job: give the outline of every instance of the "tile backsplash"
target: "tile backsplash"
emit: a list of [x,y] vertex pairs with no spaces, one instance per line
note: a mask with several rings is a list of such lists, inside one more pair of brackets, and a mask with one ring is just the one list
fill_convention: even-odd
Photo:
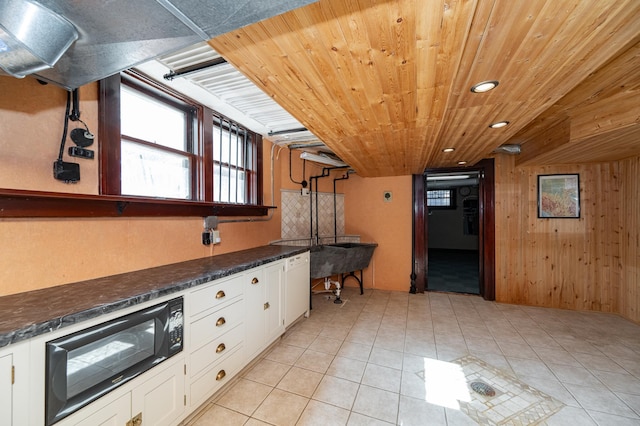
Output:
[[[344,194],[335,194],[335,214],[334,210],[334,193],[317,192],[317,207],[316,203],[316,193],[311,193],[303,196],[300,190],[281,190],[281,202],[282,206],[281,217],[281,239],[285,240],[294,239],[311,239],[310,204],[313,203],[313,235],[316,235],[316,218],[318,218],[318,233],[321,238],[334,237],[334,218],[337,218],[337,235],[344,235],[345,231],[344,208]],[[316,207],[318,210],[316,216]]]

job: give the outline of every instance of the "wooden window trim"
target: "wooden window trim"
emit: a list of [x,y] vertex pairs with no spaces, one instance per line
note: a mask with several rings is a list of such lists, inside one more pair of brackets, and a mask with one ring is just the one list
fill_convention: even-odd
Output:
[[6,189],[0,189],[0,217],[5,218],[36,217],[176,217],[237,216],[265,216],[273,206],[260,206],[216,203],[201,201],[194,201],[159,199],[129,196],[92,195]]
[[[189,157],[191,162],[190,179],[190,192],[192,201],[202,200],[200,188],[203,182],[195,159],[203,148],[197,131],[202,108],[180,94],[162,87],[152,80],[142,74],[132,71],[121,74],[116,74],[100,81],[100,92],[99,105],[100,115],[99,132],[101,168],[100,179],[100,193],[104,195],[121,195],[121,140],[125,140],[156,149],[162,152],[168,152]],[[192,121],[186,128],[186,146],[184,150],[180,150],[165,146],[153,144],[127,135],[122,135],[120,120],[121,112],[120,108],[121,102],[120,94],[122,85],[185,113],[188,120]],[[104,169],[108,173],[101,173]]]
[[[206,166],[213,163],[213,143],[212,130],[203,124],[203,118],[212,116],[213,111],[205,107],[197,109],[198,123],[196,130],[201,141],[202,156],[198,154],[195,166],[203,181],[195,194],[203,201],[152,198],[120,195],[120,150],[109,149],[109,144],[100,142],[114,137],[120,143],[120,74],[101,80],[99,87],[100,97],[98,147],[101,159],[99,169],[100,195],[64,193],[0,188],[0,218],[79,217],[151,217],[264,216],[275,207],[262,205],[263,191],[262,137],[256,133],[258,173],[253,176],[257,183],[257,205],[214,203],[212,186],[213,180],[213,167]],[[110,96],[112,108],[104,108],[101,101]],[[141,75],[136,74],[136,78],[145,78]]]

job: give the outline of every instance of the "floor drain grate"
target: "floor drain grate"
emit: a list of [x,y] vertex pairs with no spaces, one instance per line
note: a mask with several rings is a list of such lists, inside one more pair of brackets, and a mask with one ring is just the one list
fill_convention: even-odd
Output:
[[[455,361],[462,368],[467,385],[469,401],[460,400],[460,410],[478,424],[487,426],[492,425],[523,425],[542,424],[551,416],[560,410],[565,405],[539,391],[483,361],[472,356],[468,355]],[[491,392],[486,390],[491,388]]]
[[476,381],[471,383],[470,386],[472,390],[481,395],[486,396],[492,397],[496,395],[496,392],[493,387],[483,382]]

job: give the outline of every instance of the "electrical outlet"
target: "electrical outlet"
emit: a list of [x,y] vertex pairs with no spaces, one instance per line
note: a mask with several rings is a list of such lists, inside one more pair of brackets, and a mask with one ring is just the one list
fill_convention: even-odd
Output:
[[75,146],[73,147],[69,147],[68,151],[69,155],[75,157],[79,157],[89,159],[94,159],[94,151]]
[[218,244],[221,242],[220,233],[218,230],[212,230],[211,233],[211,239],[213,244]]
[[202,244],[205,245],[211,245],[212,241],[211,231],[204,231],[202,234]]

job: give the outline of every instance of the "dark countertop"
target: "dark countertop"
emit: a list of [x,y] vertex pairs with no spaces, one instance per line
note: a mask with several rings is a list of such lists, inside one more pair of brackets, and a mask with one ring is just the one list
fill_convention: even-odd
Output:
[[308,247],[300,247],[269,245],[251,249],[110,276],[0,297],[0,348],[24,340],[108,313],[174,293],[281,259],[307,251]]

